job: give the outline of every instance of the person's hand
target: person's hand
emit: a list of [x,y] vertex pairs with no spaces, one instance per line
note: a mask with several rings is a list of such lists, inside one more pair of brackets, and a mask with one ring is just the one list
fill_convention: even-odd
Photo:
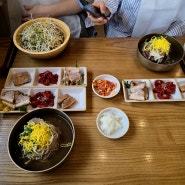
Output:
[[22,16],[22,22],[25,22],[34,18],[43,17],[49,17],[50,15],[48,13],[46,8],[48,7],[46,6],[41,5],[37,5],[29,6],[26,5],[24,6],[25,10]]
[[[87,12],[88,16],[92,21],[92,23],[93,21],[95,25],[101,25],[106,24],[109,19],[109,17],[106,18],[108,19],[102,18],[104,17],[97,18],[93,17],[89,12]],[[105,5],[106,4],[102,1],[96,1],[98,2],[94,2],[92,5],[100,9],[100,12],[105,15],[107,15],[107,11],[108,13],[109,11]]]

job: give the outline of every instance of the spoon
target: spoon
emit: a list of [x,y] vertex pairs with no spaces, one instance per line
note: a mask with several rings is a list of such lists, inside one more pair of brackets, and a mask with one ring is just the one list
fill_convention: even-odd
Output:
[[11,41],[9,45],[8,50],[6,54],[5,59],[2,66],[0,68],[0,77],[6,77],[8,73],[10,68],[11,68],[14,61],[15,55],[16,57],[17,49],[13,42],[13,39],[11,39]]

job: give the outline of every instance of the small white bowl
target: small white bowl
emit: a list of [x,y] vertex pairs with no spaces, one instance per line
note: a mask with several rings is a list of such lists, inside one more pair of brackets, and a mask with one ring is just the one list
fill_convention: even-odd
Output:
[[[94,78],[94,79],[92,83],[92,88],[94,93],[98,96],[102,98],[111,98],[115,96],[119,93],[120,89],[120,81],[119,83],[118,79],[111,75],[107,74],[102,74],[104,75],[100,75]],[[106,96],[100,95],[96,90],[93,85],[93,82],[95,82],[97,80],[107,80],[116,84],[116,88],[109,94],[111,95]]]
[[[96,120],[96,124],[99,131],[102,135],[108,138],[115,139],[119,138],[125,135],[127,132],[129,128],[129,120],[126,114],[121,110],[117,108],[111,107],[110,107],[102,110],[98,115]],[[119,120],[118,122],[118,118],[116,122],[112,123],[111,124],[107,122],[102,123],[101,120],[103,116],[104,116],[107,115],[115,116],[120,119]],[[114,129],[116,124],[117,125],[119,123],[120,128],[114,130],[110,128],[111,125],[112,127],[114,123]],[[106,124],[109,128],[107,128],[107,131],[109,131],[109,133],[105,133],[107,132],[103,129]],[[113,132],[111,134],[110,130],[111,131]],[[104,126],[101,125],[104,124]]]

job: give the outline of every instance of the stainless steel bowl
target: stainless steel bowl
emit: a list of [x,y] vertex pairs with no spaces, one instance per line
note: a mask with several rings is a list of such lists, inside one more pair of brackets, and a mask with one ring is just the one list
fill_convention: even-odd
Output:
[[[163,72],[171,70],[183,59],[184,53],[183,46],[173,37],[163,34],[148,34],[141,38],[138,43],[138,47],[137,52],[140,63],[146,68],[150,70],[159,72]],[[171,44],[170,52],[169,55],[171,63],[169,64],[159,64],[155,63],[148,59],[143,56],[142,52],[142,48],[143,44],[145,41],[149,41],[153,36],[160,37],[158,36],[162,36],[166,38]]]

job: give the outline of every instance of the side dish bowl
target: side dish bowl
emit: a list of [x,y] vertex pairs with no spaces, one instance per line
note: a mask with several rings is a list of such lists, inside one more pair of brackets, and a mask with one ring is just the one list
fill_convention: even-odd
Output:
[[[138,45],[137,52],[140,63],[146,68],[152,71],[161,72],[163,72],[168,71],[172,69],[183,59],[184,53],[183,46],[173,37],[164,34],[160,34],[154,33],[156,34],[150,34],[146,35],[139,40]],[[148,41],[154,36],[158,37],[162,36],[162,37],[166,38],[166,40],[170,43],[171,43],[170,51],[169,53],[170,63],[166,64],[160,64],[153,62],[145,57],[142,52],[142,49],[144,42]]]
[[[120,89],[120,84],[119,80],[115,77],[111,75],[107,74],[102,74],[104,75],[100,75],[94,78],[92,82],[92,89],[94,93],[98,96],[102,98],[111,98],[115,96],[119,93]],[[106,92],[110,91],[109,92],[109,93]],[[96,82],[96,86],[95,84]]]
[[[15,31],[13,36],[13,40],[15,45],[19,50],[32,57],[32,58],[45,59],[53,58],[54,57],[61,53],[66,47],[69,41],[70,35],[70,30],[68,26],[62,21],[58,19],[54,18],[49,18],[45,17],[47,18],[36,18],[28,21],[20,25]],[[46,21],[54,23],[59,30],[63,32],[64,36],[64,40],[62,44],[61,44],[55,48],[48,51],[31,51],[23,48],[20,39],[21,34],[23,31],[23,29],[32,25],[37,22],[44,23],[42,22],[46,22]]]
[[111,107],[110,107],[103,109],[98,115],[96,120],[96,124],[97,128],[102,135],[108,138],[113,139],[117,139],[125,135],[127,132],[129,128],[129,120],[126,114],[121,110],[117,108]]
[[[43,108],[41,109],[37,109],[31,112],[26,114],[19,119],[15,124],[10,132],[8,140],[8,150],[9,156],[13,163],[20,169],[30,172],[44,172],[49,171],[60,165],[67,158],[71,151],[74,143],[75,137],[75,130],[72,122],[70,118],[65,113],[60,111],[56,109],[48,108]],[[27,125],[27,122],[33,119],[34,118],[38,118],[42,119],[56,127],[60,131],[61,135],[61,142],[59,146],[61,146],[56,150],[55,150],[49,158],[45,160],[31,160],[28,164],[24,164],[26,163],[22,157],[22,149],[18,144],[20,135],[23,131],[25,125]]]

